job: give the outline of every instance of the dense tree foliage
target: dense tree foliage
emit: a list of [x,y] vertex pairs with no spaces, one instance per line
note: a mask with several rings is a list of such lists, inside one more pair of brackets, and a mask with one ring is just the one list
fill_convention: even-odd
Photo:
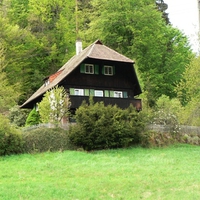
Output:
[[0,86],[1,84],[0,91],[0,113],[2,113],[6,111],[10,108],[15,105],[19,95],[17,88],[17,84],[11,85],[9,83],[6,74],[5,70],[6,66],[7,62],[6,64],[5,56],[6,52],[0,39]]
[[107,45],[126,55],[135,60],[142,79],[144,83],[144,90],[148,90],[148,100],[149,104],[153,105],[157,98],[163,94],[167,95],[171,98],[175,96],[174,89],[176,82],[180,82],[181,75],[184,71],[185,67],[189,62],[192,54],[186,37],[178,30],[166,24],[162,17],[162,13],[155,8],[155,1],[149,0],[148,1],[144,0],[140,1],[134,0],[123,0],[119,1],[115,0],[111,1],[101,0],[91,0],[91,5],[89,22],[84,21],[86,29],[83,29],[82,36],[86,41],[90,42],[94,40],[98,37],[102,39]]
[[200,79],[199,75],[200,71],[200,56],[196,57],[194,57],[192,61],[187,67],[185,71],[182,76],[181,82],[177,85],[176,91],[181,102],[183,106],[184,104],[184,109],[181,110],[180,115],[180,120],[182,124],[187,124],[196,125],[200,126],[200,105],[199,101],[200,95]]
[[20,104],[37,89],[41,85],[43,78],[53,73],[72,56],[75,51],[75,25],[74,12],[75,2],[71,0],[67,3],[63,0],[56,1],[52,0],[51,1],[41,0],[25,0],[21,1],[13,0],[3,0],[0,6],[1,13],[0,16],[0,37],[7,51],[5,57],[8,63],[5,69],[7,72],[8,79],[11,85],[17,82],[21,85],[22,96],[21,94]]

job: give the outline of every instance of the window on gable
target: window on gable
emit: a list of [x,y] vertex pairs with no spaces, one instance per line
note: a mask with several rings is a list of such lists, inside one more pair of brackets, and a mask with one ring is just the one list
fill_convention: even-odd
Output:
[[98,76],[99,72],[99,65],[95,64],[86,64],[82,63],[80,66],[80,73],[91,74],[97,74]]
[[94,65],[92,64],[85,64],[85,73],[90,74],[94,74]]
[[114,73],[114,71],[113,68],[114,70],[113,66],[104,66],[103,70],[103,74],[106,75],[113,75]]

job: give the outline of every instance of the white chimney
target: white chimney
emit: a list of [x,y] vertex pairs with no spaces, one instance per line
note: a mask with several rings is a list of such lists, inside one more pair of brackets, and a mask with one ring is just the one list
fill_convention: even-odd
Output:
[[82,50],[82,41],[79,39],[77,39],[76,42],[76,55],[79,55]]

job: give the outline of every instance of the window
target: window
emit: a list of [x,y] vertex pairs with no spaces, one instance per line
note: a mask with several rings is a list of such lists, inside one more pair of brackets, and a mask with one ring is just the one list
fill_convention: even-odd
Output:
[[101,90],[95,90],[95,96],[98,97],[103,97],[103,91]]
[[114,91],[114,97],[119,98],[123,98],[123,94],[122,91]]
[[82,63],[80,66],[80,73],[91,74],[99,74],[99,65],[95,64],[96,65],[92,64],[86,64]]
[[70,95],[76,95],[83,96],[84,94],[84,89],[80,89],[70,88]]
[[113,75],[113,66],[104,66],[104,75]]
[[82,89],[74,89],[74,95],[83,96],[84,94],[84,90]]
[[90,64],[85,64],[85,73],[90,74],[94,74],[94,65]]
[[47,79],[46,81],[45,79],[44,86],[45,86],[49,85],[50,81],[49,83],[49,79]]

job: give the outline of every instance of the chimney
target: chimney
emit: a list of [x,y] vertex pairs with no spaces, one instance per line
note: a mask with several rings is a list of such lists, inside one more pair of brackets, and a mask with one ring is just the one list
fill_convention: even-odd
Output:
[[76,55],[79,55],[81,53],[82,49],[82,41],[79,39],[77,39],[76,42]]

